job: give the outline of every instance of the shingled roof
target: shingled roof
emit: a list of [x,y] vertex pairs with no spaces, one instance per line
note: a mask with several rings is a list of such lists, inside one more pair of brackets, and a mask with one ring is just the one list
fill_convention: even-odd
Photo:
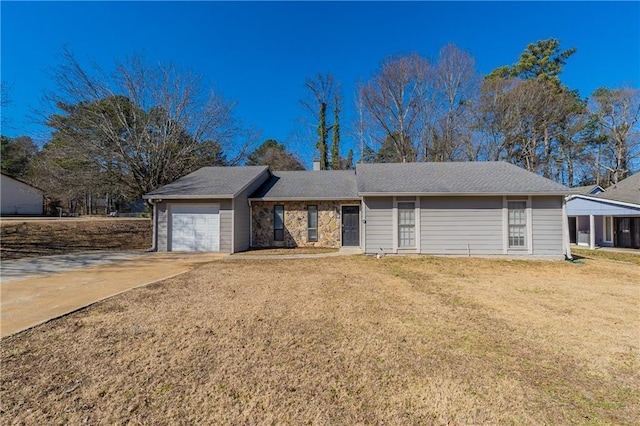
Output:
[[353,170],[349,171],[335,170],[337,171],[274,171],[271,177],[253,194],[248,198],[266,200],[301,200],[305,199],[320,200],[349,200],[358,198],[356,175]]
[[594,195],[598,193],[603,192],[604,190],[601,186],[594,184],[595,185],[590,185],[574,187],[570,188],[578,194],[585,195]]
[[268,166],[246,166],[242,167],[204,167],[169,184],[150,192],[143,197],[147,199],[162,198],[173,199],[216,198],[232,198],[236,196],[264,172],[268,170]]
[[447,162],[437,163],[358,164],[356,170],[359,194],[364,196],[390,194],[469,195],[492,194],[501,195],[552,194],[565,195],[573,192],[569,188],[506,162]]
[[640,173],[637,173],[629,177],[608,188],[604,192],[593,195],[594,198],[598,198],[615,201],[640,205]]
[[[406,194],[415,195],[518,195],[551,194],[564,195],[576,192],[560,184],[505,162],[450,162],[446,163],[408,163],[358,164],[355,171],[280,171],[270,172],[270,178],[249,197],[253,199],[270,200],[324,200],[356,199],[362,196]],[[164,198],[168,199],[231,198],[236,196],[263,173],[270,169],[266,166],[246,166],[242,167],[205,167],[145,195],[145,199]],[[626,185],[620,181],[618,193],[632,196],[638,193],[627,192]]]

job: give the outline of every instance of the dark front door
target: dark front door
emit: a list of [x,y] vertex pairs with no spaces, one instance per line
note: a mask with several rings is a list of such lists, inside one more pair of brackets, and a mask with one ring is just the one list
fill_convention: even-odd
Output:
[[616,218],[615,222],[616,242],[615,246],[619,247],[636,248],[640,247],[640,218],[626,217],[619,218]]
[[569,217],[568,219],[569,227],[570,239],[570,243],[574,243],[573,244],[577,243],[577,218],[575,217]]
[[342,206],[342,246],[359,246],[359,206]]

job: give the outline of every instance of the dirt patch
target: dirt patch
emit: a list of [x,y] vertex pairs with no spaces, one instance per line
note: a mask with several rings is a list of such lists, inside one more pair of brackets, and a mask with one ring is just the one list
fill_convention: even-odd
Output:
[[376,258],[353,256],[314,259],[219,261],[178,277],[113,298],[85,310],[2,340],[1,423],[76,423],[329,424],[634,424],[640,416],[640,353],[639,331],[640,273],[635,265],[600,259],[586,259],[584,265],[547,261],[514,261],[458,258]]
[[151,220],[103,219],[99,220],[76,220],[0,221],[1,240],[0,253],[2,259],[12,259],[71,253],[80,251],[95,250],[144,250],[150,247],[152,235],[151,226]]

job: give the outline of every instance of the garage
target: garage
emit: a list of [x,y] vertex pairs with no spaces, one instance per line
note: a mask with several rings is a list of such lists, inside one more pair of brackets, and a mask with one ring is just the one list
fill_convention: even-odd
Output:
[[216,204],[210,204],[208,205],[175,205],[171,207],[171,217],[170,222],[171,226],[170,251],[176,251],[199,252],[216,252],[220,251],[220,207]]

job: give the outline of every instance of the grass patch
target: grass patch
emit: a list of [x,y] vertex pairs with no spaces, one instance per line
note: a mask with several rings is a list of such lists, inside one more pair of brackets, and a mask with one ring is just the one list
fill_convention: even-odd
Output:
[[340,424],[635,424],[640,416],[640,347],[639,339],[640,272],[636,265],[595,258],[584,265],[547,261],[514,262],[486,259],[347,257],[310,259],[221,260],[157,284],[129,292],[25,332],[1,340],[0,424],[73,423]]
[[572,246],[571,253],[581,258],[585,258],[592,259],[596,258],[599,259],[605,259],[634,264],[640,265],[640,251],[638,254],[621,252],[617,252],[598,250],[593,250],[581,248],[573,248]]

